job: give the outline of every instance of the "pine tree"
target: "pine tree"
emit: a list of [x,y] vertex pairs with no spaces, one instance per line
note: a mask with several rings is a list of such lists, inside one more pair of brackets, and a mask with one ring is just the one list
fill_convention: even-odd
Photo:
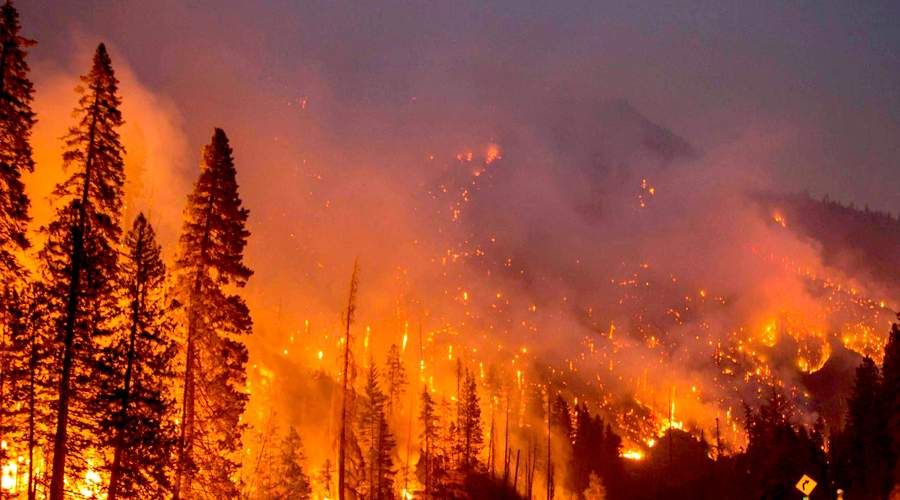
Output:
[[33,171],[34,163],[30,141],[32,131],[36,118],[31,106],[34,92],[33,85],[28,76],[30,70],[26,59],[27,49],[36,43],[20,35],[19,14],[11,2],[7,0],[0,8],[0,77],[0,282],[9,284],[21,278],[21,267],[15,255],[29,246],[27,235],[30,202],[25,192],[22,175]]
[[372,499],[385,500],[393,499],[394,481],[397,472],[394,466],[392,457],[396,447],[396,441],[392,433],[385,413],[382,410],[378,423],[378,433],[377,437],[375,459],[372,464],[376,481],[375,495]]
[[120,496],[128,498],[161,496],[170,489],[168,466],[177,441],[172,421],[175,402],[167,389],[174,376],[173,360],[177,347],[172,338],[173,326],[164,290],[166,271],[154,231],[143,215],[139,213],[125,239],[125,257],[122,262],[121,278],[128,314],[123,330],[106,351],[103,359],[106,369],[113,373],[114,385],[106,389],[101,396],[102,403],[110,410],[102,425],[113,453],[107,497],[112,500]]
[[572,484],[575,491],[583,490],[588,488],[591,475],[597,473],[599,468],[597,464],[598,451],[603,448],[603,432],[602,423],[598,425],[583,403],[576,409],[576,431],[572,449],[572,458],[569,468],[572,479]]
[[332,490],[332,484],[333,480],[332,475],[333,473],[331,459],[326,459],[317,478],[318,483],[321,485],[321,490],[324,491],[325,498],[331,498]]
[[346,416],[347,425],[342,434],[337,437],[343,442],[344,452],[344,472],[343,481],[345,494],[351,499],[364,498],[368,488],[368,464],[363,442],[359,432],[358,419],[362,406],[360,402],[361,398],[356,389],[357,367],[351,352],[349,352],[347,379],[347,388],[345,399],[346,407],[342,407],[342,414]]
[[75,112],[77,123],[65,137],[64,163],[71,176],[56,187],[54,194],[61,202],[55,218],[45,230],[47,241],[41,255],[43,276],[48,288],[48,300],[52,314],[49,323],[56,335],[58,396],[50,494],[53,500],[63,499],[68,460],[73,458],[74,474],[85,464],[81,452],[90,448],[96,435],[95,408],[90,408],[100,374],[96,368],[97,344],[113,332],[112,321],[117,313],[115,290],[118,275],[117,250],[121,231],[119,226],[124,178],[123,149],[118,131],[123,122],[119,107],[118,84],[105,46],[101,43],[96,50],[90,72],[82,78],[82,85],[77,89],[81,96]]
[[[33,171],[34,165],[30,143],[31,130],[36,120],[31,105],[33,98],[33,85],[28,78],[29,69],[26,59],[26,49],[35,43],[21,36],[18,11],[8,0],[0,8],[0,300],[0,399],[0,439],[11,442],[7,433],[20,427],[11,421],[16,409],[11,391],[26,382],[15,377],[11,370],[17,352],[11,348],[12,323],[19,312],[13,310],[18,306],[18,301],[14,300],[20,290],[25,287],[23,269],[16,254],[28,248],[27,230],[29,203],[22,180],[22,174]],[[5,450],[0,450],[0,459],[4,458]]]
[[449,487],[457,478],[454,470],[456,466],[456,459],[458,451],[459,431],[457,424],[457,409],[459,405],[453,405],[446,397],[441,399],[438,408],[438,421],[447,423],[438,427],[438,438],[433,446],[436,464],[432,473],[433,477],[432,482],[436,491],[436,495],[441,495],[445,488]]
[[216,128],[210,142],[203,150],[200,174],[189,197],[177,261],[177,288],[185,307],[185,327],[186,345],[182,413],[175,492],[176,497],[235,497],[240,493],[233,477],[238,467],[242,433],[246,426],[240,420],[249,397],[245,390],[248,352],[240,337],[251,333],[252,323],[247,306],[236,290],[244,286],[253,272],[243,264],[243,253],[249,234],[246,225],[248,210],[242,207],[231,148],[225,132]]
[[276,484],[274,490],[268,498],[273,498],[281,500],[304,500],[310,498],[311,492],[311,485],[309,477],[304,470],[305,458],[301,438],[292,425],[281,443],[277,459],[276,472]]
[[[250,480],[241,484],[246,492],[242,497],[248,499],[267,499],[275,489],[278,478],[278,471],[276,471],[276,456],[279,450],[275,449],[275,441],[278,429],[274,421],[274,412],[271,412],[261,429],[253,429],[250,440],[253,445],[247,445],[255,451],[254,463],[249,473]],[[245,466],[245,470],[250,467]]]
[[[368,491],[369,481],[368,483],[369,471],[368,464],[362,442],[353,425],[348,425],[346,437],[346,464],[344,489],[348,497],[354,499],[365,498]],[[351,418],[356,415],[355,401],[354,406],[350,411],[349,416]],[[355,400],[357,397],[356,391],[351,391],[350,398]]]
[[439,465],[438,450],[437,450],[440,433],[439,421],[436,413],[434,400],[429,393],[426,385],[421,394],[421,407],[419,417],[422,427],[420,439],[419,478],[423,484],[426,496],[434,493],[435,476]]
[[461,358],[457,356],[456,361],[456,401],[455,399],[456,413],[455,420],[448,429],[451,436],[455,436],[453,443],[453,452],[452,457],[454,469],[460,470],[463,462],[462,451],[464,447],[461,430],[463,415],[463,392],[465,385],[464,372]]
[[356,397],[350,398],[353,394],[353,385],[351,381],[352,356],[351,341],[351,328],[354,318],[356,307],[356,298],[359,282],[359,267],[356,260],[351,277],[348,301],[346,312],[344,343],[342,380],[340,427],[338,447],[338,490],[339,500],[345,499],[348,482],[347,466],[350,444],[355,443],[351,436],[352,430],[350,425],[353,405]]
[[35,475],[40,471],[34,467],[50,431],[51,420],[50,405],[56,388],[52,387],[48,366],[50,357],[48,331],[43,326],[48,311],[42,293],[43,287],[35,283],[21,291],[8,289],[2,299],[8,303],[7,341],[2,354],[6,362],[4,368],[9,384],[4,404],[3,431],[6,441],[13,444],[9,451],[26,458],[23,471],[27,476],[26,491],[28,500],[35,499],[37,483],[43,480]]
[[600,415],[591,415],[587,407],[583,403],[576,409],[576,423],[574,431],[574,439],[571,448],[571,459],[569,468],[571,487],[575,491],[582,491],[589,486],[590,474],[598,474],[603,481],[604,486],[613,491],[617,491],[616,487],[623,475],[621,459],[619,455],[621,447],[621,438],[613,432],[612,427],[604,422]]
[[[624,474],[622,460],[620,456],[622,445],[622,440],[620,436],[615,433],[610,423],[606,423],[603,435],[603,445],[599,460],[600,466],[599,471],[607,475],[603,477],[605,487],[615,493],[619,491],[617,482]],[[602,420],[596,415],[595,419],[602,427]]]
[[589,476],[589,480],[587,488],[583,492],[584,500],[604,500],[606,497],[606,490],[600,477],[592,471]]
[[460,464],[461,470],[470,471],[478,466],[478,456],[484,441],[480,406],[475,376],[466,368],[463,383],[463,389],[461,397],[461,415],[459,427],[460,438],[462,445],[462,459]]
[[387,398],[378,385],[378,371],[374,362],[370,362],[364,390],[365,398],[360,412],[359,425],[359,435],[365,448],[365,458],[367,465],[367,472],[366,479],[368,492],[367,497],[371,500],[392,498],[393,480],[395,473],[392,460],[392,453],[395,446],[395,441],[388,425],[385,409]]
[[884,416],[888,447],[886,461],[889,468],[889,477],[891,485],[892,498],[900,496],[900,324],[894,323],[890,332],[888,341],[885,347],[882,369],[881,411]]
[[827,471],[823,465],[826,461],[822,449],[816,447],[814,441],[802,426],[797,426],[792,423],[793,411],[787,399],[776,387],[772,386],[769,398],[756,412],[746,407],[747,417],[747,429],[749,442],[746,453],[740,457],[739,469],[746,471],[744,488],[748,497],[759,498],[781,498],[790,494],[796,477],[804,473],[828,483]]
[[[24,333],[23,323],[20,319],[24,312],[19,306],[21,301],[19,291],[12,287],[3,287],[0,291],[3,312],[0,316],[0,371],[0,440],[5,443],[14,443],[20,441],[16,435],[21,426],[19,402],[21,401],[19,391],[24,385],[26,370],[23,362],[26,357],[22,351],[22,345],[15,342],[18,336],[20,343]],[[0,447],[0,461],[5,462],[11,451],[6,447]]]
[[877,366],[871,358],[866,357],[857,369],[853,391],[848,402],[848,421],[845,431],[849,446],[847,459],[848,463],[848,478],[847,493],[853,497],[866,498],[876,498],[885,494],[886,476],[887,471],[884,459],[888,450],[885,448],[886,438],[879,398],[881,382]]
[[[570,407],[563,397],[559,393],[553,401],[550,415],[551,431],[555,445],[555,449],[560,450],[562,456],[556,459],[561,463],[572,461],[572,442],[575,432],[573,425]],[[572,469],[568,468],[567,474],[564,478],[564,485],[570,491],[579,491],[575,485],[575,480]]]
[[408,383],[406,372],[400,354],[400,350],[396,344],[392,344],[389,349],[387,357],[385,375],[388,399],[386,411],[389,419],[393,414],[393,410],[402,398],[405,388]]

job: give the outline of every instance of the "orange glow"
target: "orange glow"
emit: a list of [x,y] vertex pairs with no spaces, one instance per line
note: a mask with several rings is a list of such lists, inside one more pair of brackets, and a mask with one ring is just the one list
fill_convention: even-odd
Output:
[[489,165],[495,161],[502,158],[500,149],[499,145],[493,143],[488,145],[487,150],[485,154],[485,164]]
[[779,212],[775,212],[772,217],[773,221],[775,222],[782,227],[785,228],[787,227],[787,223],[785,217],[780,213]]
[[[830,271],[796,242],[781,244],[791,233],[782,212],[756,214],[753,239],[734,241],[734,247],[754,245],[753,255],[727,255],[732,259],[717,281],[694,269],[679,269],[670,263],[665,241],[658,255],[636,254],[601,262],[588,245],[559,245],[569,253],[553,254],[552,264],[588,284],[583,290],[544,279],[526,251],[514,246],[522,234],[496,230],[480,235],[465,223],[482,190],[521,153],[504,141],[504,148],[483,136],[466,147],[419,145],[409,154],[431,169],[445,162],[461,180],[434,187],[417,178],[385,181],[383,190],[363,193],[358,208],[337,197],[327,162],[301,163],[291,174],[303,187],[308,220],[265,207],[253,230],[269,238],[289,225],[290,239],[273,250],[267,239],[251,240],[251,250],[266,280],[249,284],[256,333],[249,341],[251,360],[259,365],[247,378],[253,390],[246,417],[252,428],[260,430],[273,412],[282,424],[299,414],[278,396],[292,388],[312,410],[297,417],[312,472],[332,457],[336,397],[308,381],[339,380],[343,340],[337,294],[332,288],[347,260],[383,241],[385,246],[367,255],[373,278],[362,283],[361,322],[350,343],[359,366],[373,359],[381,370],[388,345],[400,342],[402,364],[421,391],[423,383],[439,400],[455,398],[456,361],[476,374],[483,402],[494,386],[501,387],[496,412],[510,400],[512,421],[527,428],[529,394],[548,380],[560,381],[567,399],[607,410],[628,447],[621,457],[640,461],[669,429],[713,432],[717,415],[724,415],[721,434],[730,445],[745,441],[741,420],[730,417],[735,395],[774,382],[798,390],[778,369],[788,363],[798,372],[815,373],[831,359],[831,341],[880,361],[891,304],[852,280]],[[189,149],[172,125],[178,121],[125,71],[127,164],[144,166],[130,176],[129,193],[134,207],[152,207],[159,215],[167,252],[176,248],[183,198],[189,187],[166,163],[173,159],[163,151]],[[67,123],[56,109],[70,108],[72,79],[40,89],[46,99],[36,135],[38,167],[27,183],[33,200],[44,200],[59,177],[59,136]],[[678,193],[663,175],[649,169],[624,183],[624,210],[648,221],[667,198]],[[369,214],[404,183],[430,190],[441,212],[424,227],[413,226],[406,206]],[[397,422],[405,422],[396,429],[399,450],[416,449],[418,400],[404,397]],[[102,488],[102,468],[91,468],[77,482],[77,491],[94,498]],[[9,492],[22,483],[24,465],[12,460],[2,466],[1,488]],[[691,374],[672,360],[673,346],[683,347],[703,369]],[[48,204],[35,203],[35,228],[53,215]],[[280,270],[299,266],[307,280],[287,280]],[[785,346],[794,346],[779,366],[772,358]],[[313,114],[319,106],[308,107],[306,96],[297,105]],[[557,247],[550,238],[527,245]],[[748,289],[728,289],[731,278]],[[275,302],[283,297],[286,304],[276,312]],[[402,497],[412,499],[414,490],[403,490]],[[275,180],[266,189],[281,189]],[[257,187],[254,200],[266,192]],[[331,151],[310,155],[330,157]],[[272,257],[275,249],[287,257]]]

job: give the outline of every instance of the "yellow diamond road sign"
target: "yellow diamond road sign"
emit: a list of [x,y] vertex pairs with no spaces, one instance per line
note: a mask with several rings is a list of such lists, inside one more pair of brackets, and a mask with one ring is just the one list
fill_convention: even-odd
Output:
[[817,482],[807,475],[804,474],[795,486],[795,487],[805,495],[809,495],[817,485]]

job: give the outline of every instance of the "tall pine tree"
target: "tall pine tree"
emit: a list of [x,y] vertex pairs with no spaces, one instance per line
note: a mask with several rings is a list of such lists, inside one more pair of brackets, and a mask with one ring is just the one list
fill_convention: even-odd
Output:
[[[768,399],[755,412],[746,405],[748,442],[746,453],[738,457],[738,466],[744,483],[741,487],[749,498],[784,498],[791,494],[795,478],[805,473],[827,484],[828,478],[824,452],[804,427],[793,423],[795,411],[792,405],[779,388],[773,385]],[[666,457],[667,466],[671,461]],[[670,432],[666,437],[675,435]]]
[[286,435],[280,444],[275,468],[276,476],[276,484],[274,490],[269,494],[269,498],[284,500],[305,500],[311,497],[311,484],[310,479],[304,469],[305,459],[301,438],[293,426],[290,426]]
[[[11,441],[7,435],[10,431],[21,428],[20,423],[13,421],[13,414],[17,409],[10,391],[26,381],[15,377],[12,371],[13,359],[17,352],[11,348],[12,322],[17,312],[12,310],[19,302],[14,297],[22,286],[23,271],[16,254],[28,248],[27,230],[29,202],[22,180],[23,173],[33,171],[34,165],[30,143],[31,130],[35,122],[35,115],[31,108],[34,87],[28,77],[29,69],[26,59],[26,48],[35,43],[19,35],[21,29],[18,12],[8,0],[0,8],[0,302],[0,385],[0,439]],[[0,459],[4,458],[4,450],[0,450]]]
[[866,357],[856,370],[856,376],[852,394],[848,401],[848,421],[844,432],[846,441],[847,480],[846,489],[849,496],[863,498],[877,498],[887,494],[886,490],[888,469],[886,461],[888,450],[884,415],[881,409],[881,402],[879,397],[881,390],[881,378],[877,367],[871,358]]
[[351,276],[348,303],[346,311],[345,330],[343,341],[343,368],[341,374],[342,383],[341,402],[340,428],[338,440],[338,483],[337,487],[339,500],[345,500],[349,482],[348,459],[353,462],[354,451],[358,449],[356,445],[350,423],[355,403],[355,396],[352,382],[355,378],[355,369],[353,369],[351,327],[354,321],[356,306],[356,299],[359,283],[359,265],[358,260],[354,262],[353,272]]
[[419,461],[417,465],[417,476],[424,486],[425,497],[437,494],[445,474],[444,465],[445,458],[440,450],[441,429],[440,420],[434,400],[431,396],[426,385],[421,393],[419,421],[421,422],[420,449]]
[[50,430],[51,420],[50,405],[56,389],[50,382],[50,344],[48,340],[48,331],[43,326],[48,310],[43,293],[44,288],[36,283],[22,290],[7,290],[2,300],[9,300],[7,331],[7,340],[4,354],[6,375],[9,385],[5,395],[4,438],[10,446],[8,451],[25,458],[24,466],[20,464],[20,469],[27,478],[25,483],[27,498],[31,500],[35,498],[38,481],[43,482],[43,478],[38,476],[40,469],[36,467]]
[[56,187],[54,193],[61,203],[54,219],[46,229],[47,242],[41,253],[43,277],[48,287],[48,300],[51,310],[50,326],[55,334],[58,395],[51,475],[50,497],[55,500],[63,499],[68,462],[71,454],[76,471],[85,465],[81,452],[90,448],[96,435],[95,408],[91,408],[99,374],[95,364],[100,339],[113,331],[112,320],[118,311],[115,293],[118,275],[117,252],[121,232],[119,227],[124,179],[123,149],[118,131],[123,122],[119,107],[118,84],[105,46],[101,43],[96,50],[90,72],[81,79],[82,83],[77,89],[81,96],[74,114],[77,121],[65,137],[64,163],[71,176]]
[[170,488],[168,468],[176,442],[173,420],[175,402],[168,388],[174,376],[173,361],[177,349],[172,337],[173,327],[165,293],[166,271],[154,231],[143,215],[139,213],[125,239],[125,256],[122,262],[121,278],[128,315],[121,332],[104,353],[102,366],[111,373],[111,386],[105,388],[100,401],[107,410],[102,424],[108,445],[113,449],[113,460],[109,468],[108,499],[120,498],[162,497]]
[[243,253],[249,234],[246,225],[248,210],[243,207],[239,196],[232,150],[225,132],[216,128],[210,143],[203,150],[200,175],[189,198],[177,264],[177,287],[185,306],[186,362],[183,383],[183,397],[175,497],[232,498],[240,493],[233,477],[238,467],[242,432],[245,426],[240,420],[249,396],[245,391],[247,350],[240,337],[250,333],[252,326],[248,308],[236,290],[244,286],[253,272],[243,264]]
[[484,443],[483,428],[481,420],[481,410],[475,377],[467,367],[463,381],[463,389],[461,395],[461,412],[459,426],[461,453],[460,468],[465,471],[471,471],[479,465],[478,458],[481,448]]
[[891,498],[900,497],[900,324],[893,323],[885,349],[882,367],[882,383],[881,408],[884,413],[888,447],[886,459],[890,472]]
[[384,376],[387,388],[387,414],[390,419],[397,404],[398,405],[408,383],[406,373],[400,353],[400,350],[396,344],[392,344],[389,349],[386,362],[385,372]]
[[0,88],[0,278],[5,285],[20,277],[21,267],[15,255],[28,247],[27,226],[29,219],[29,200],[25,192],[22,175],[33,171],[34,163],[30,141],[33,126],[37,120],[31,106],[34,91],[32,82],[28,79],[29,67],[26,61],[27,49],[35,43],[22,36],[18,12],[9,0],[0,7]]
[[366,448],[364,457],[367,465],[367,497],[371,500],[392,499],[393,480],[395,473],[391,456],[395,445],[395,441],[388,425],[386,413],[387,396],[383,393],[378,383],[378,371],[374,362],[370,362],[364,392],[365,398],[362,404],[359,420],[359,435]]

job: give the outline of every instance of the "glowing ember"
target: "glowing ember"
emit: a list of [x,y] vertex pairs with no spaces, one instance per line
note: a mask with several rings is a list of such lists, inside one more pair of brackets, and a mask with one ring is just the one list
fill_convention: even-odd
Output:
[[781,213],[777,212],[775,212],[772,217],[773,221],[777,224],[784,228],[788,227],[787,226],[787,223],[785,218]]

